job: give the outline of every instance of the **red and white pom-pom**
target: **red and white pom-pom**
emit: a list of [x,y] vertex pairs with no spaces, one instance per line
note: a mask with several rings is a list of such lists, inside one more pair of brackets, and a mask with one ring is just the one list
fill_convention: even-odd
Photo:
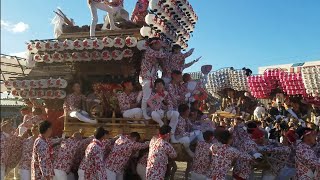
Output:
[[45,95],[45,91],[40,89],[41,90],[37,90],[36,93],[37,98],[43,98]]
[[112,59],[117,60],[121,60],[123,58],[122,53],[120,50],[116,50],[112,51]]
[[73,52],[71,56],[72,56],[72,60],[75,61],[80,61],[80,57],[78,52]]
[[45,50],[48,51],[54,51],[54,47],[53,46],[54,42],[48,41],[46,41],[45,44]]
[[9,89],[13,88],[13,82],[15,81],[11,80],[7,80],[6,82],[5,80],[5,86],[8,90]]
[[84,51],[80,53],[80,58],[84,61],[90,61],[91,57],[91,55],[88,51]]
[[45,97],[48,99],[54,99],[55,97],[54,98],[54,94],[53,90],[46,90],[45,93]]
[[92,61],[93,60],[101,60],[101,53],[97,51],[93,51],[91,54]]
[[16,81],[13,81],[13,87],[16,89],[21,89],[22,87],[22,81],[18,80],[14,80]]
[[63,44],[64,46],[63,42],[57,41],[53,43],[53,47],[55,51],[63,51],[64,49],[64,48]]
[[35,60],[33,61],[39,62],[43,62],[42,56],[39,54],[35,54],[33,59]]
[[43,62],[48,63],[52,63],[53,61],[53,60],[50,54],[46,53],[45,52],[42,56],[42,58]]
[[125,46],[125,42],[124,39],[120,38],[121,37],[116,37],[114,40],[114,47],[119,48],[123,48]]
[[106,61],[108,61],[112,60],[112,56],[110,52],[107,50],[106,50],[102,52],[102,59]]
[[20,92],[22,91],[14,89],[11,91],[11,94],[15,97],[19,97],[20,96]]
[[27,44],[27,48],[29,52],[33,53],[37,53],[38,51],[37,47],[36,49],[36,44],[34,42],[30,42]]
[[137,44],[137,39],[134,37],[132,37],[128,36],[125,40],[126,46],[129,47],[135,47]]
[[35,44],[35,49],[36,47],[37,51],[44,51],[45,49],[45,43],[41,41],[37,41]]
[[83,50],[84,49],[83,44],[84,43],[80,40],[76,39],[73,43],[74,49],[79,50]]
[[54,93],[54,97],[58,99],[64,99],[66,96],[66,92],[63,90],[55,90]]
[[32,89],[30,91],[29,89],[29,93],[28,96],[29,94],[29,98],[36,98],[37,96],[36,90]]
[[63,62],[64,60],[64,58],[62,54],[57,52],[56,52],[52,54],[52,58],[53,62]]
[[133,56],[133,51],[130,49],[126,49],[122,52],[122,56],[125,58],[129,58]]
[[147,44],[146,40],[140,40],[139,42],[138,40],[137,47],[139,50],[146,50],[147,48]]
[[83,41],[83,45],[84,49],[88,49],[89,50],[93,49],[93,40],[89,39],[84,39]]
[[73,50],[74,48],[74,44],[73,46],[74,42],[71,40],[66,39],[63,43],[63,45],[64,49],[69,50]]
[[64,61],[68,62],[72,62],[73,60],[71,54],[67,52],[64,52],[63,55]]

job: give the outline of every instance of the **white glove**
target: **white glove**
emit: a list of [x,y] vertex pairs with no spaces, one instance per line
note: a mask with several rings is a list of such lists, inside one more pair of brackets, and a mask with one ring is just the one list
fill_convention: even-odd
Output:
[[257,153],[253,154],[254,158],[257,159],[261,159],[262,158],[262,154],[260,153]]

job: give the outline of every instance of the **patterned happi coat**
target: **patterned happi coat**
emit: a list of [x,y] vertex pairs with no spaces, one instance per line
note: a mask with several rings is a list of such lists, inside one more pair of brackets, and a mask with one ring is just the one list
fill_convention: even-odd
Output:
[[22,155],[21,159],[19,163],[19,169],[30,170],[31,170],[31,163],[33,151],[33,146],[35,141],[34,137],[29,137],[29,138],[24,140],[23,142],[22,149]]
[[147,167],[148,153],[146,153],[138,160],[137,164],[140,164],[144,166],[145,167]]
[[181,84],[174,84],[170,83],[168,86],[168,90],[169,94],[174,110],[177,110],[179,105],[185,103],[185,96],[187,93],[187,91],[186,86],[185,86]]
[[130,109],[130,105],[133,104],[135,104],[137,101],[138,93],[136,92],[131,92],[129,95],[124,92],[119,92],[118,94],[117,92],[117,97],[119,104],[120,109],[122,113],[125,111]]
[[204,141],[198,141],[197,144],[193,160],[192,169],[193,172],[206,176],[207,173],[209,169],[211,160],[211,155],[210,148],[212,144],[213,143],[208,143]]
[[144,56],[142,60],[141,65],[140,77],[144,80],[150,80],[151,82],[156,79],[156,73],[158,69],[158,59],[166,58],[165,57],[165,53],[164,53],[161,51],[156,51],[148,47],[144,54]]
[[171,71],[176,70],[183,72],[183,70],[193,65],[193,62],[192,62],[185,64],[185,59],[190,56],[191,56],[192,52],[190,49],[188,52],[184,53],[172,54],[171,57],[170,66],[169,66],[171,70]]
[[32,156],[31,165],[31,179],[34,180],[43,180],[47,177],[53,177],[54,175],[53,162],[52,163],[53,155],[53,150],[50,143],[48,139],[46,139],[40,135],[35,141],[34,143]]
[[87,138],[82,140],[81,141],[77,149],[76,150],[71,167],[71,172],[76,173],[77,173],[78,170],[81,162],[82,160],[85,156],[85,151],[87,147],[92,141],[94,138],[95,137],[91,136]]
[[210,165],[210,169],[208,172],[207,177],[216,180],[225,180],[226,176],[232,165],[232,161],[236,159],[240,160],[238,161],[244,160],[249,161],[249,162],[253,160],[252,156],[244,152],[239,151],[235,148],[228,145],[219,143],[214,143],[210,148],[212,155],[212,160]]
[[113,148],[106,161],[106,165],[107,169],[116,173],[123,173],[125,168],[129,160],[131,155],[137,151],[142,149],[146,149],[149,145],[149,142],[142,143],[133,141],[131,140],[127,137],[123,135],[121,135],[115,142]]
[[76,151],[79,147],[81,142],[82,141],[74,138],[70,138],[62,141],[60,146],[56,154],[57,154],[54,164],[54,169],[56,169],[69,173],[71,170],[72,163],[75,157]]
[[1,155],[1,165],[5,165],[9,156],[8,155],[9,150],[7,146],[8,140],[10,136],[10,135],[4,132],[1,132],[0,143],[1,143],[1,147],[0,151]]
[[86,98],[85,97],[84,95],[77,95],[73,93],[68,95],[67,96],[63,105],[64,110],[68,113],[66,114],[68,114],[73,111],[78,111],[82,109],[82,100]]
[[104,154],[105,148],[104,143],[96,139],[93,139],[91,143],[88,146],[85,152],[85,156],[82,161],[80,165],[79,169],[84,170],[85,177],[83,178],[90,180],[106,180],[106,169],[104,161]]
[[[243,125],[239,125],[234,129],[233,134],[233,146],[242,152],[246,153],[253,154],[258,152],[258,147],[256,143],[250,138],[247,132],[243,129]],[[244,179],[248,179],[253,170],[253,163],[249,160],[237,160],[234,167],[233,172],[236,175]]]
[[16,135],[17,134],[11,134],[8,138],[6,142],[7,154],[8,157],[5,163],[6,168],[5,169],[7,173],[9,172],[18,165],[21,159],[22,155],[22,150],[24,138]]
[[[153,91],[150,97],[147,102],[152,111],[161,110],[171,110],[173,109],[172,102],[167,91],[162,92],[164,93],[154,92]],[[168,103],[165,106],[164,102]]]
[[179,116],[178,122],[176,128],[175,132],[175,136],[177,139],[181,138],[185,136],[190,136],[191,129],[193,125],[192,124],[188,119],[184,119],[183,117]]
[[137,24],[145,24],[145,17],[148,13],[148,10],[149,0],[138,0],[135,7],[133,13],[132,11],[131,21]]
[[170,143],[163,139],[159,137],[153,137],[151,141],[150,142],[149,152],[148,156],[146,172],[146,179],[151,180],[164,180],[167,168],[168,160],[168,158],[172,158],[170,159],[176,158],[177,154],[175,150]]
[[316,155],[313,149],[308,145],[302,142],[297,145],[296,152],[295,163],[296,161],[296,168],[297,172],[296,175],[296,179],[301,180],[319,180],[320,178],[320,160]]
[[[288,146],[280,145],[282,146],[268,145],[267,146],[259,147],[258,146],[259,152],[265,152],[269,153],[267,154],[271,159],[268,160],[271,166],[271,171],[275,176],[279,175],[280,172],[282,168],[284,168],[289,160],[290,152],[291,152],[291,148]],[[274,159],[278,160],[279,161],[271,160]]]

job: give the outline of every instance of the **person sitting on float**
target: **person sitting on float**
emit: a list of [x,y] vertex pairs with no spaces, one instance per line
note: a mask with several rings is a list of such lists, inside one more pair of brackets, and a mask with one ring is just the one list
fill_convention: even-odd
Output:
[[140,103],[142,98],[142,93],[140,92],[133,92],[134,87],[132,81],[130,80],[126,80],[122,82],[123,92],[119,92],[117,95],[117,97],[119,104],[120,109],[124,118],[127,118],[140,119],[143,117]]
[[196,139],[198,140],[202,140],[203,142],[203,137],[202,132],[198,130],[194,130],[193,132],[192,128],[193,124],[191,123],[189,119],[190,111],[189,106],[186,104],[180,104],[178,110],[180,115],[174,134],[171,135],[171,142],[174,143],[181,143],[184,147],[186,151],[190,157],[194,157],[194,154],[189,147],[191,142]]
[[88,4],[91,14],[92,19],[91,21],[90,32],[90,36],[95,36],[95,31],[98,20],[97,8],[98,9],[108,12],[108,18],[110,25],[110,30],[118,30],[121,28],[116,27],[114,23],[113,15],[123,7],[123,0],[114,0],[111,2],[104,0],[88,0]]
[[97,121],[90,118],[89,119],[89,115],[86,111],[82,110],[84,109],[82,104],[86,102],[86,98],[81,92],[81,88],[80,83],[76,82],[74,84],[73,82],[72,88],[73,92],[66,97],[63,107],[65,112],[65,115],[73,118],[77,118],[79,120],[83,122],[92,123],[97,123]]
[[178,112],[173,110],[172,102],[167,91],[164,90],[165,82],[161,79],[157,79],[154,83],[155,88],[155,92],[153,92],[151,96],[147,102],[149,106],[152,110],[151,116],[153,120],[157,122],[161,128],[164,124],[165,123],[161,120],[164,118],[166,111],[166,117],[171,121],[177,121],[179,114]]

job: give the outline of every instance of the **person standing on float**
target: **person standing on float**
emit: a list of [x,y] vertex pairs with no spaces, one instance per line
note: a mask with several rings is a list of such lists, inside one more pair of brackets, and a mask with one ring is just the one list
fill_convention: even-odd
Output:
[[143,95],[141,107],[143,114],[144,118],[148,120],[152,118],[151,117],[147,115],[147,102],[151,95],[153,86],[152,83],[157,77],[158,63],[159,60],[165,58],[165,54],[161,51],[160,50],[162,46],[160,39],[156,38],[151,38],[153,39],[149,39],[149,44],[148,42],[149,47],[145,50],[144,56],[141,63],[141,69],[139,79],[139,81],[142,87],[142,91]]
[[98,9],[108,12],[108,17],[110,24],[110,30],[117,30],[121,29],[115,26],[113,17],[116,12],[121,8],[123,7],[123,0],[115,0],[111,2],[104,0],[88,0],[88,4],[91,14],[92,19],[91,21],[90,32],[90,36],[95,36],[95,31],[98,20],[97,8]]

